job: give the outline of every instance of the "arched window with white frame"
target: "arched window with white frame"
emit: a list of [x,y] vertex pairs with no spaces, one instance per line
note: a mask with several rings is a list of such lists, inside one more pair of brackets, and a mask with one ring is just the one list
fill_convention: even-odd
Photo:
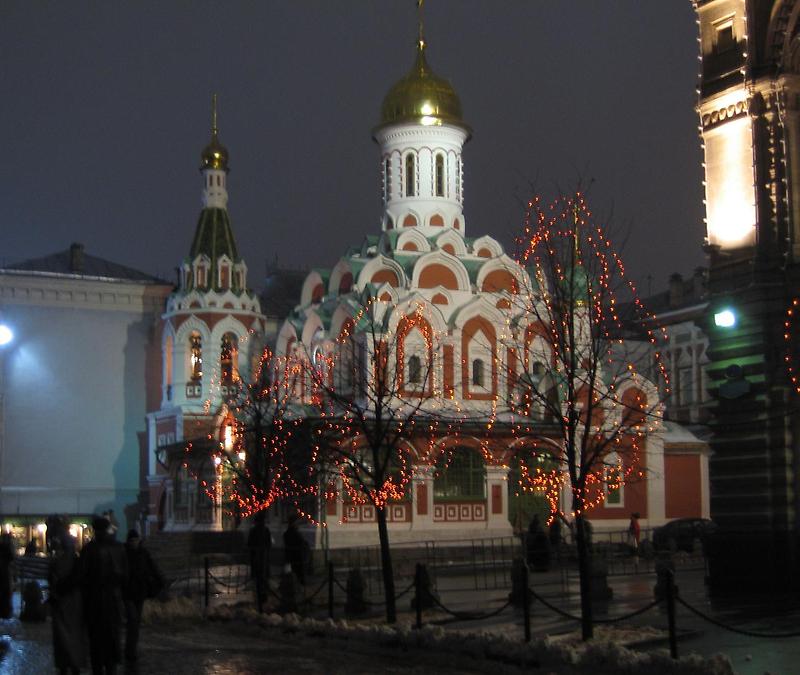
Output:
[[220,384],[223,386],[231,386],[238,378],[238,339],[235,334],[228,332],[223,335],[220,350]]
[[441,153],[437,153],[435,160],[435,195],[442,198],[445,194],[445,174],[444,157]]
[[410,152],[405,158],[405,195],[408,197],[413,197],[416,193],[415,186],[416,188],[416,165],[415,156]]
[[468,344],[463,366],[467,371],[465,378],[469,393],[484,396],[494,392],[494,359],[496,346],[494,339],[487,334],[483,328],[479,328],[471,337]]
[[198,383],[202,380],[203,372],[203,354],[202,337],[199,332],[193,331],[189,337],[190,357],[190,375],[189,379],[194,383]]
[[431,383],[430,345],[421,331],[415,327],[410,330],[404,337],[402,344],[403,364],[403,382],[406,390],[420,391]]

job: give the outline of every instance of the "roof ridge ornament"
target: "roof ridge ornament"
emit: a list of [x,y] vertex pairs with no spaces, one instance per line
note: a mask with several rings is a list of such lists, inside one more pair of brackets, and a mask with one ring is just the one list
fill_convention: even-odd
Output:
[[216,137],[218,133],[217,116],[217,93],[212,93],[212,106],[211,129],[212,137]]
[[199,170],[203,171],[208,169],[229,171],[228,164],[228,150],[220,143],[219,138],[217,98],[217,94],[212,92],[211,107],[211,139],[209,144],[204,149],[201,156],[202,165]]
[[417,9],[418,31],[418,46],[420,50],[424,50],[425,46],[424,31],[424,18],[423,14],[424,6],[424,0],[416,0]]

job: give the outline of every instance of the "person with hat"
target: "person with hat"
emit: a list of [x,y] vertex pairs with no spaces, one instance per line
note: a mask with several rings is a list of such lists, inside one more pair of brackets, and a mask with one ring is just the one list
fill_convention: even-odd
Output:
[[140,623],[145,599],[158,597],[164,587],[164,578],[148,550],[142,544],[138,530],[132,529],[128,532],[125,546],[129,573],[129,581],[125,590],[126,628],[125,655],[126,661],[131,663],[137,661],[137,649]]

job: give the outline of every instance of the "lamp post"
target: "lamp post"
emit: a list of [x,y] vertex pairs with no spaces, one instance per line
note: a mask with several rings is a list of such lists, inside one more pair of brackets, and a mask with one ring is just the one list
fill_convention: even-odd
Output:
[[2,512],[2,494],[4,486],[5,450],[5,384],[4,380],[5,362],[5,353],[8,348],[13,342],[14,338],[14,334],[12,330],[4,321],[0,320],[0,515]]

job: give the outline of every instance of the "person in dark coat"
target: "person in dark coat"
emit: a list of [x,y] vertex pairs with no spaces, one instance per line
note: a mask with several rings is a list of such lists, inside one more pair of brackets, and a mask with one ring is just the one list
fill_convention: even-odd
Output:
[[286,564],[290,565],[292,571],[295,575],[301,585],[305,586],[305,571],[304,567],[305,559],[306,542],[297,528],[297,519],[293,518],[289,522],[286,530],[283,535]]
[[137,661],[137,649],[142,612],[145,599],[156,597],[164,587],[164,579],[150,553],[141,543],[141,539],[137,530],[133,529],[128,532],[125,546],[128,566],[129,577],[128,584],[125,590],[126,628],[125,655],[126,660],[131,663]]
[[93,675],[111,675],[116,673],[116,666],[121,662],[121,631],[124,609],[123,593],[128,581],[128,565],[124,546],[115,541],[109,521],[101,516],[93,519],[94,539],[87,544],[81,553],[79,567],[82,581],[84,602],[84,614],[89,640],[91,666]]
[[526,556],[528,564],[532,565],[533,561],[537,554],[537,546],[539,541],[539,537],[542,532],[538,514],[535,513],[529,524],[526,539],[527,556]]
[[251,576],[255,583],[256,598],[260,611],[267,595],[270,573],[270,555],[272,540],[271,532],[266,524],[266,516],[263,510],[255,514],[253,524],[248,535],[247,545],[250,557]]
[[12,606],[11,565],[14,558],[14,551],[13,542],[10,534],[4,533],[0,538],[0,618],[5,619],[11,618],[13,613]]
[[549,528],[549,538],[551,546],[555,548],[559,547],[561,543],[561,522],[558,514],[555,513]]
[[86,645],[83,621],[83,604],[75,539],[60,522],[56,528],[54,522],[52,526],[48,526],[52,556],[49,573],[49,599],[52,621],[54,661],[56,667],[62,675],[73,675],[79,673],[86,660]]

